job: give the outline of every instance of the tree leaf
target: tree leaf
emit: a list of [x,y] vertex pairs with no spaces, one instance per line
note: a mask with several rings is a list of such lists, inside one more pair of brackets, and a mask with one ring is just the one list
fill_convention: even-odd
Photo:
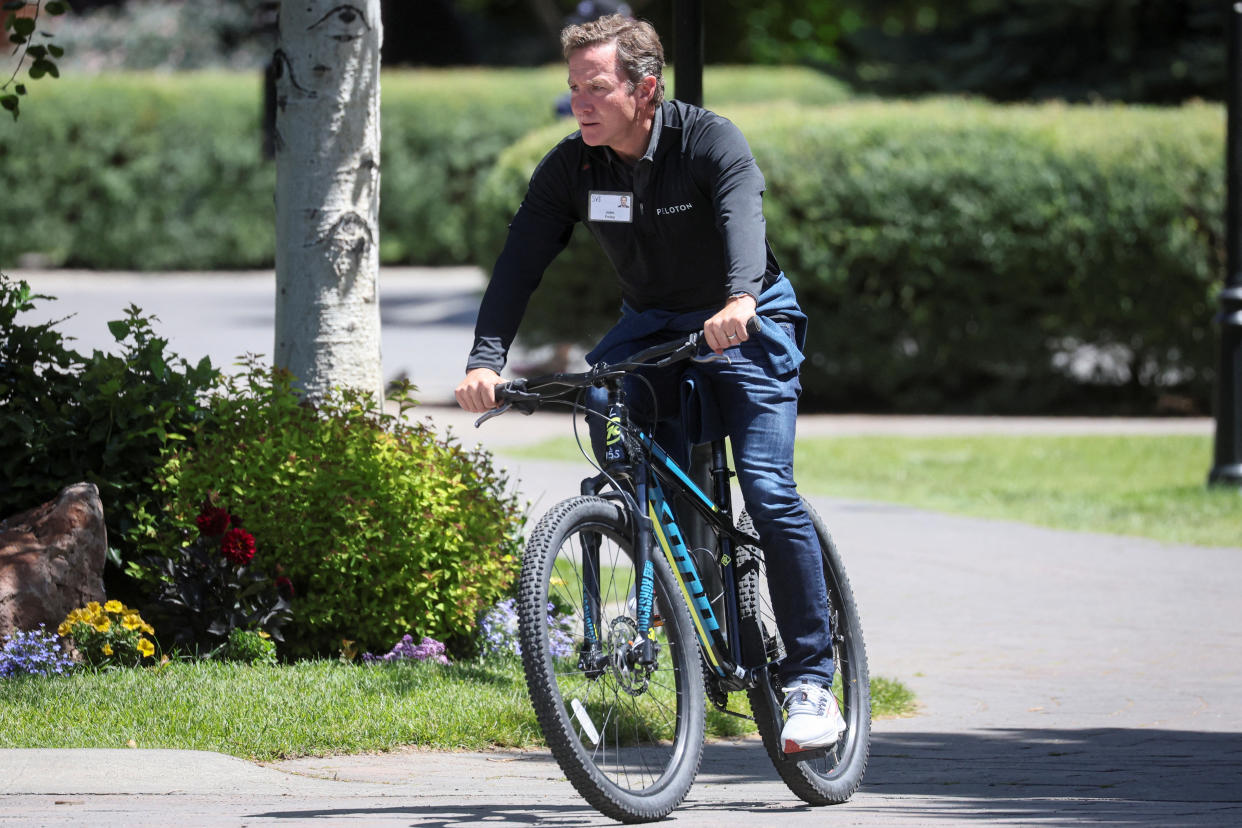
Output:
[[124,320],[114,320],[107,323],[109,329],[115,339],[119,341],[125,338],[129,333],[129,324]]
[[36,25],[34,19],[30,18],[17,18],[13,20],[12,28],[16,33],[24,36],[28,36],[34,33]]
[[56,16],[65,14],[68,10],[68,4],[59,0],[53,0],[45,5],[44,10],[51,15]]
[[52,56],[58,58],[63,57],[64,53],[64,49],[61,47],[54,44],[49,44],[47,48]]
[[3,4],[3,9],[7,11],[15,11],[20,9],[26,4],[26,0],[7,0]]

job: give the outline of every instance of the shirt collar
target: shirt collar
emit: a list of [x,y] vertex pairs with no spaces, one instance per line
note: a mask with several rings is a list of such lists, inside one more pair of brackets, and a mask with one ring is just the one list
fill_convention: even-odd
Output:
[[654,161],[654,156],[658,146],[663,126],[663,105],[656,107],[654,114],[652,128],[649,143],[645,153],[639,160]]

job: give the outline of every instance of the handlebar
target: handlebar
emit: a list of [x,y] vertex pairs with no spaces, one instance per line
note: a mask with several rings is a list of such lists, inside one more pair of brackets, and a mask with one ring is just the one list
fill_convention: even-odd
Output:
[[[625,361],[613,364],[601,363],[584,372],[557,373],[526,379],[517,379],[496,385],[493,390],[498,406],[476,419],[475,426],[479,427],[488,420],[510,410],[516,410],[528,415],[533,413],[545,400],[569,390],[589,387],[613,378],[619,378],[642,367],[664,367],[688,359],[695,359],[705,334],[700,330],[684,338],[644,349]],[[747,324],[747,330],[752,335],[759,333],[758,317],[752,317]],[[697,359],[706,362],[729,358],[713,354]]]

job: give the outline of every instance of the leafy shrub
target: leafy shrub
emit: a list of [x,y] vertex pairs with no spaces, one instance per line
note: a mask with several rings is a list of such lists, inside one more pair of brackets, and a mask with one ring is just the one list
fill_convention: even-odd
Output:
[[0,141],[0,265],[13,263],[22,253],[35,253],[52,264],[97,268],[180,269],[265,266],[273,260],[275,169],[261,157],[261,74],[240,77],[217,72],[64,78],[41,89],[37,106],[29,105]]
[[506,480],[483,451],[469,452],[398,415],[375,413],[364,395],[351,391],[333,392],[316,408],[300,404],[288,373],[251,362],[246,371],[225,381],[222,392],[211,400],[210,425],[170,452],[159,474],[159,489],[170,505],[152,526],[152,552],[176,548],[194,524],[204,491],[215,490],[246,518],[246,527],[263,540],[264,556],[292,582],[292,619],[284,630],[287,654],[298,656],[333,654],[344,638],[355,642],[360,651],[375,651],[414,628],[449,643],[467,644],[478,612],[498,598],[515,575],[521,521],[516,498],[505,492]]
[[[262,159],[262,74],[209,71],[169,74],[119,73],[90,77],[69,75],[39,90],[38,106],[30,105],[0,137],[0,266],[29,253],[56,265],[147,270],[270,267],[274,259],[274,165]],[[502,150],[532,129],[555,120],[554,102],[565,87],[565,71],[560,66],[537,69],[384,71],[382,78],[380,253],[384,264],[478,264],[476,187]],[[799,100],[813,105],[842,98],[842,85],[808,69],[707,68],[704,84],[708,99]],[[196,16],[207,12],[192,4]]]
[[[1172,109],[1111,107],[991,106],[965,101],[860,102],[814,110],[771,105],[724,109],[744,131],[767,179],[765,206],[769,239],[811,319],[803,401],[821,409],[935,411],[1048,411],[1089,404],[1098,388],[1111,410],[1149,410],[1158,396],[1171,391],[1187,395],[1206,410],[1213,376],[1212,300],[1223,265],[1223,118],[1219,106],[1195,105]],[[619,298],[610,267],[586,232],[579,232],[549,271],[522,328],[527,344],[591,341],[616,320]],[[537,160],[567,131],[558,125],[534,132],[504,153],[480,192],[491,209],[480,218],[480,256],[494,256]]]
[[65,650],[59,637],[49,633],[41,626],[37,631],[17,631],[5,636],[0,646],[0,678],[8,678],[20,675],[64,675],[74,668],[75,662]]
[[222,657],[227,660],[240,662],[253,665],[273,665],[277,664],[275,643],[264,632],[234,628],[229,632],[227,641],[222,650]]
[[264,571],[252,565],[256,550],[255,539],[242,525],[238,516],[208,502],[195,519],[196,528],[193,539],[177,545],[178,552],[170,556],[152,554],[131,567],[134,576],[152,583],[154,593],[148,614],[160,627],[163,640],[201,654],[215,650],[226,644],[232,648],[232,634],[238,630],[261,631],[272,639],[282,641],[281,628],[290,618],[289,602],[279,592],[276,584]]
[[167,341],[155,335],[151,318],[132,305],[123,319],[108,323],[121,351],[118,355],[95,352],[88,358],[69,348],[53,323],[24,325],[18,316],[49,296],[34,294],[26,282],[14,282],[0,272],[0,514],[11,514],[48,500],[66,485],[81,481],[96,483],[104,503],[109,542],[123,557],[133,548],[135,527],[143,521],[153,496],[150,479],[165,444],[184,438],[201,419],[204,410],[200,396],[217,381],[218,373],[205,358],[194,367],[166,350]]
[[58,634],[69,638],[85,663],[96,668],[113,666],[130,667],[139,665],[143,659],[154,657],[155,645],[146,635],[154,635],[154,629],[141,617],[140,613],[115,600],[111,600],[102,605],[97,602],[89,602],[86,607],[72,610],[59,627]]

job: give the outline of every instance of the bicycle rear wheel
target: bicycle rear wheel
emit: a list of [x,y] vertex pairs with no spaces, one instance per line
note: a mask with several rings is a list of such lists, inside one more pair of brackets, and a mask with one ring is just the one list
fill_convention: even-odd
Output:
[[[807,754],[813,758],[799,759],[800,754],[786,755],[779,740],[784,721],[780,700],[784,697],[774,666],[769,672],[770,687],[755,687],[747,692],[763,744],[779,775],[795,795],[813,805],[839,804],[849,799],[862,781],[869,756],[871,713],[868,667],[862,631],[852,591],[836,547],[820,516],[803,500],[820,542],[828,597],[833,643],[834,678],[833,689],[847,727],[836,744],[826,751]],[[741,636],[747,663],[778,662],[785,654],[775,623],[762,550],[750,546],[737,549]],[[743,511],[739,517],[739,528],[754,534],[749,516]]]
[[601,813],[627,823],[662,819],[684,799],[698,770],[703,745],[705,710],[698,650],[691,619],[669,567],[662,557],[653,558],[655,615],[650,624],[656,646],[655,664],[646,667],[626,658],[638,634],[633,532],[618,504],[591,496],[562,501],[540,520],[527,545],[520,581],[519,616],[522,658],[531,699],[547,744],[573,787]]

